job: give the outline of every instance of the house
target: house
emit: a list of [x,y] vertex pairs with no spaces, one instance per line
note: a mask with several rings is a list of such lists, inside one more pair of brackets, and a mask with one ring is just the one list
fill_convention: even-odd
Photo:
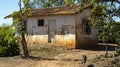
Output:
[[48,44],[48,43],[56,45],[66,46],[74,48],[82,48],[96,46],[97,44],[97,32],[96,28],[90,26],[88,18],[90,17],[91,11],[91,5],[87,5],[81,8],[77,5],[73,6],[66,7],[64,6],[58,7],[53,7],[43,8],[31,10],[31,16],[27,18],[25,23],[26,31],[27,32],[29,36],[26,37],[26,40],[28,44]]

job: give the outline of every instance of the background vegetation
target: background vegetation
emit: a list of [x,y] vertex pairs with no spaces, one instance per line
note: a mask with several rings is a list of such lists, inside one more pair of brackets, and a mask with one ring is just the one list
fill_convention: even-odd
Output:
[[0,56],[9,56],[18,55],[20,52],[18,43],[16,42],[15,31],[11,26],[3,25],[5,26],[1,26],[0,29]]
[[[120,22],[115,22],[117,23],[114,23],[110,26],[112,26],[110,35],[107,39],[107,42],[112,43],[116,43],[117,45],[118,41],[120,34],[119,35],[120,29],[119,31],[120,26]],[[107,30],[103,27],[105,26],[101,26],[100,30],[99,31],[98,36],[99,42],[102,42],[102,36],[103,38],[102,32]],[[103,24],[106,25],[106,23]],[[108,33],[109,35],[109,32]]]

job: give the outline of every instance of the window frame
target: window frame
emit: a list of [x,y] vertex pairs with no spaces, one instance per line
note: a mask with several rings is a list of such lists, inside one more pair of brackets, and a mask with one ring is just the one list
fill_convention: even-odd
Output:
[[37,26],[39,27],[43,27],[44,25],[44,19],[38,19],[37,22]]

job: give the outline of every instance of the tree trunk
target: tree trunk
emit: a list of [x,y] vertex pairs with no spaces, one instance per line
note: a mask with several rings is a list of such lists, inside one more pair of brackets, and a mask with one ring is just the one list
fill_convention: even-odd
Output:
[[27,43],[26,42],[24,33],[22,31],[21,35],[22,39],[21,40],[22,47],[23,49],[24,57],[29,57],[29,51],[28,53]]
[[23,49],[24,57],[29,57],[29,54],[26,41],[25,38],[24,29],[23,22],[22,13],[21,4],[21,0],[19,0],[19,4],[20,12],[19,17],[20,21],[19,19],[20,23],[19,21],[20,25],[20,30],[21,40],[21,44]]

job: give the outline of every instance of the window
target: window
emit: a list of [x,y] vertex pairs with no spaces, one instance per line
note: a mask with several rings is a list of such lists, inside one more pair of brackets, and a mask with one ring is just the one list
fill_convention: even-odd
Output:
[[38,26],[44,26],[44,20],[38,20]]
[[89,20],[85,18],[82,19],[83,26],[83,30],[86,35],[90,35],[91,33],[91,26],[89,24]]

